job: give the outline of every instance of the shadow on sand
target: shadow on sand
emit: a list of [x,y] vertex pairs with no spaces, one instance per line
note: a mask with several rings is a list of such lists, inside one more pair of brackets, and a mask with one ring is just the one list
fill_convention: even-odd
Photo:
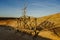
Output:
[[26,33],[15,30],[15,29],[8,26],[0,26],[0,40],[52,40],[50,39],[39,36],[41,37],[38,36],[34,36],[33,38],[33,36]]

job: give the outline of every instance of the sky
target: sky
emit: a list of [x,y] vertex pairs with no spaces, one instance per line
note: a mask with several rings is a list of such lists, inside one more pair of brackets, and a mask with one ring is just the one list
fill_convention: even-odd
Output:
[[0,17],[19,17],[23,15],[23,10],[25,2],[27,3],[27,6],[26,15],[30,16],[39,17],[40,17],[53,14],[58,13],[60,12],[60,0],[0,0]]

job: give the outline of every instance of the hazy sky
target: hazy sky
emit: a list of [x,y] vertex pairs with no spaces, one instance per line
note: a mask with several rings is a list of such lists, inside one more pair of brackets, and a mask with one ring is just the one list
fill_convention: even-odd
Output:
[[39,17],[52,14],[60,12],[60,0],[25,0],[27,1],[23,0],[0,0],[0,18],[1,16],[8,17],[18,17],[22,16],[22,10],[24,6],[24,3],[27,2],[27,15],[37,17]]

